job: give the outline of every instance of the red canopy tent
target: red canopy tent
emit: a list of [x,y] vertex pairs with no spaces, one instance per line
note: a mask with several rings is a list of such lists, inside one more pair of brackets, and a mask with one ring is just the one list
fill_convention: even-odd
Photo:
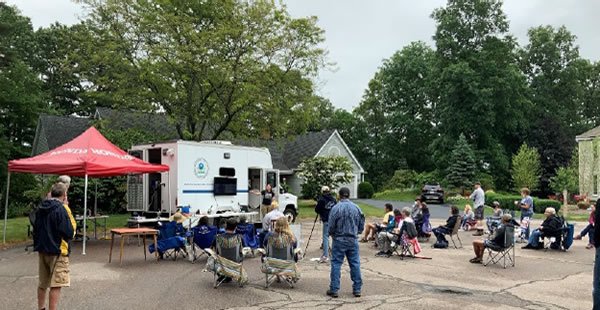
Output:
[[[63,174],[73,176],[85,177],[84,206],[84,223],[87,216],[87,198],[88,176],[95,177],[106,177],[133,174],[160,172],[169,171],[169,166],[151,164],[134,157],[119,148],[106,139],[97,129],[91,127],[80,135],[69,142],[45,153],[29,158],[8,161],[8,171],[5,210],[4,239],[5,243],[7,217],[9,182],[10,184],[10,172],[45,174]],[[86,229],[84,225],[83,254],[85,254]]]

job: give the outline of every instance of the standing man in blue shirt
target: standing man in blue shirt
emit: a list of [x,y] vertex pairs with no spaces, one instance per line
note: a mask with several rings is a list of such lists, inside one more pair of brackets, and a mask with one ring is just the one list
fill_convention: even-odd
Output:
[[361,296],[362,281],[360,269],[360,261],[358,236],[364,229],[365,218],[361,209],[355,204],[349,200],[350,192],[348,188],[342,187],[339,191],[339,196],[340,200],[331,210],[329,216],[329,234],[333,240],[331,265],[330,280],[330,287],[326,294],[337,299],[340,286],[340,280],[341,266],[345,257],[347,258],[350,269],[351,280],[353,281],[353,294],[356,298]]

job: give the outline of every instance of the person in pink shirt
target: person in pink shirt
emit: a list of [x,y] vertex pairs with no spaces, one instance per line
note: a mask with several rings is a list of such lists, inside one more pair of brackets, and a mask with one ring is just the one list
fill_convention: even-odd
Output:
[[595,222],[594,215],[596,206],[593,203],[591,206],[591,210],[590,215],[588,221],[589,224],[581,231],[581,233],[575,236],[574,239],[579,240],[581,240],[587,233],[589,236],[589,242],[587,246],[586,245],[586,249],[590,249],[595,247],[594,241],[595,229]]

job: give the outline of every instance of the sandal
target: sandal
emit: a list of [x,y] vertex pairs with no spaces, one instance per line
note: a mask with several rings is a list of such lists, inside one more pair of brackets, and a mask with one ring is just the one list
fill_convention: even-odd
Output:
[[362,238],[358,241],[362,243],[366,243],[369,241],[366,239]]
[[586,249],[590,249],[594,248],[594,245],[592,244],[588,244],[586,247]]

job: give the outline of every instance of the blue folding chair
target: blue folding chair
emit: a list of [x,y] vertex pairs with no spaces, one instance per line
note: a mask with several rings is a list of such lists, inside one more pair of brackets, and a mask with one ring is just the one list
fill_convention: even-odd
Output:
[[187,254],[185,250],[185,237],[184,239],[185,232],[182,224],[175,222],[168,222],[159,226],[159,232],[157,244],[157,249],[154,248],[154,244],[150,244],[148,248],[150,253],[152,253],[156,250],[158,250],[159,256],[162,258],[172,258],[176,260],[179,253],[182,252],[184,257]]
[[253,223],[246,223],[244,224],[238,224],[237,228],[236,229],[236,233],[242,236],[243,246],[251,248],[253,250],[257,249],[259,246],[256,229]]
[[[200,225],[192,228],[192,235],[193,243],[192,241],[193,261],[194,262],[200,257],[207,252],[203,250],[211,247],[214,241],[218,231],[218,228],[215,226]],[[196,249],[199,248],[200,250],[198,255]]]

